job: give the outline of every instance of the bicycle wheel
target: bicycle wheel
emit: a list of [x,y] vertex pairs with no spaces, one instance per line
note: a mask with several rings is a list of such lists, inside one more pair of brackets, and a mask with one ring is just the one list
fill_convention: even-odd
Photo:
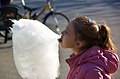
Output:
[[44,18],[43,24],[44,23],[47,27],[48,25],[48,29],[49,28],[53,31],[59,34],[62,32],[69,22],[69,20],[64,14],[57,12],[51,12],[47,14]]
[[[10,28],[8,30],[8,34],[7,38],[10,39],[12,39],[12,32]],[[0,36],[5,37],[5,31],[0,31]]]

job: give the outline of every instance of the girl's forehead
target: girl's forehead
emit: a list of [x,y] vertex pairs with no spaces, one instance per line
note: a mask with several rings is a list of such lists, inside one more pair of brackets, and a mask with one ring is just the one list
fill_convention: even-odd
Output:
[[65,28],[69,30],[74,29],[74,27],[71,21],[67,26],[67,27]]
[[67,27],[66,28],[67,31],[73,33],[74,33],[75,29],[72,23],[69,23]]

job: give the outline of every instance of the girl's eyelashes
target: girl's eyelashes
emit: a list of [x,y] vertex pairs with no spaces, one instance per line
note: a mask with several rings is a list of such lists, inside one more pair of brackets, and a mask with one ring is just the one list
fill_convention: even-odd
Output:
[[63,32],[66,34],[68,34],[68,31],[66,30]]
[[64,35],[65,34],[69,34],[67,30],[65,30],[60,34]]

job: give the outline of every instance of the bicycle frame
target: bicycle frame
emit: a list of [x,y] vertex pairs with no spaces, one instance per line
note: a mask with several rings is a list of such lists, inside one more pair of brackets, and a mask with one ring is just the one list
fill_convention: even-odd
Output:
[[[49,11],[54,13],[55,12],[55,8],[53,6],[51,2],[51,0],[47,0],[47,3],[46,3],[39,7],[35,8],[31,8],[26,6],[25,0],[21,0],[21,2],[24,8],[24,9],[28,10],[25,12],[25,16],[27,13],[30,19],[36,19],[37,18],[47,10],[51,10]],[[33,13],[31,12],[39,9],[42,9],[42,11],[38,13],[37,11],[35,14],[31,15]],[[52,0],[52,1],[53,1],[54,0]]]
[[[25,5],[25,1],[24,0],[21,0],[22,4],[25,10],[26,9],[28,13],[28,15],[29,16],[28,19],[33,19],[33,20],[37,20],[48,26],[50,28],[50,25],[49,24],[53,24],[53,25],[51,25],[52,26],[55,27],[55,32],[59,34],[62,32],[61,32],[59,27],[62,27],[58,25],[63,24],[63,27],[66,26],[66,24],[64,25],[64,23],[60,23],[60,21],[58,21],[58,17],[62,17],[63,20],[61,21],[65,20],[64,22],[68,23],[69,22],[69,19],[65,15],[59,12],[56,11],[54,5],[52,3],[53,0],[52,1],[51,0],[47,0],[47,2],[41,6],[36,8],[30,8],[30,7],[28,7]],[[32,14],[31,16],[32,11],[34,11],[39,9],[43,9]],[[40,17],[42,14],[44,14],[45,11],[50,11],[46,13],[46,12],[44,16],[42,16],[42,18]],[[48,19],[52,17],[52,20],[50,19],[48,23]],[[50,22],[50,20],[52,21],[52,23],[49,23]],[[58,15],[56,16],[56,15]],[[47,24],[48,24],[48,25]],[[52,28],[51,29],[52,29]]]
[[[69,23],[69,18],[65,15],[63,13],[59,12],[56,11],[54,5],[52,3],[53,0],[51,1],[52,0],[47,0],[47,2],[41,6],[36,8],[27,7],[25,3],[25,0],[21,0],[23,6],[26,11],[23,12],[28,12],[28,17],[23,15],[24,14],[21,14],[17,12],[16,17],[17,20],[22,19],[20,18],[27,19],[37,20],[41,22],[51,29],[52,30],[57,33],[60,34],[62,30],[60,30],[62,29],[58,27],[66,26],[67,23]],[[10,37],[11,39],[12,34],[11,30],[9,31]],[[4,32],[2,33],[1,31],[0,35],[1,33],[3,37],[5,37],[5,33]],[[8,15],[6,16],[8,17],[13,16],[10,14]],[[45,12],[47,11],[47,13],[44,13]],[[41,14],[42,15],[44,16],[42,16],[41,18]],[[21,8],[18,6],[17,6],[17,7]],[[39,11],[34,11],[37,10]],[[40,9],[42,10],[39,10]],[[43,14],[46,14],[44,15]]]

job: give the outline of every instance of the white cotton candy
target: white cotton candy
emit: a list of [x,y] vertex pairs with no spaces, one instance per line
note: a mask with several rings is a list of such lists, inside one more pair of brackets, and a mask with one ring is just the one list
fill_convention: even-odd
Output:
[[15,64],[18,71],[18,72],[23,79],[55,79],[59,74],[58,70],[59,68],[59,57],[58,52],[59,48],[59,44],[57,40],[60,37],[52,31],[43,24],[40,22],[35,20],[23,19],[22,19],[18,21],[16,20],[12,21],[14,22],[13,27],[13,52]]

